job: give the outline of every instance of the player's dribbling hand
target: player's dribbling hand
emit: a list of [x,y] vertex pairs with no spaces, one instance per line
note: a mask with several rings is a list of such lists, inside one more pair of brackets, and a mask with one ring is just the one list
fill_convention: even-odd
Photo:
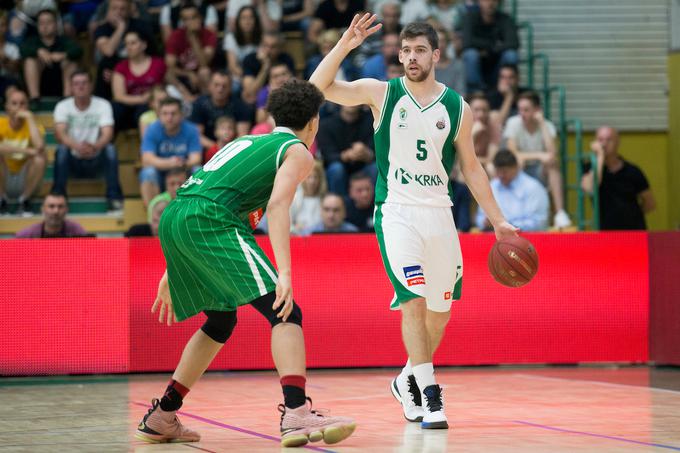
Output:
[[279,275],[279,277],[276,286],[276,298],[272,307],[275,312],[282,304],[283,306],[277,315],[278,318],[282,318],[282,321],[285,322],[292,311],[293,305],[293,300],[292,287],[290,275],[283,273]]
[[382,27],[382,24],[377,24],[372,27],[369,26],[376,20],[377,16],[374,14],[367,13],[362,16],[358,14],[355,15],[350,25],[342,36],[340,42],[350,50],[359,46],[367,37],[376,32]]
[[150,312],[155,313],[158,308],[159,312],[159,322],[161,323],[166,322],[168,326],[172,326],[173,320],[176,324],[177,319],[173,309],[172,302],[169,290],[167,271],[166,271],[160,281],[159,284],[157,296]]
[[516,236],[518,237],[519,229],[506,221],[503,221],[494,226],[494,230],[495,234],[497,240],[502,240],[500,239]]

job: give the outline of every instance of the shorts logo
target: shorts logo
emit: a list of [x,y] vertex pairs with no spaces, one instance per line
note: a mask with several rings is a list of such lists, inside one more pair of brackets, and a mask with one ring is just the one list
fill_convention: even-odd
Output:
[[248,215],[250,226],[254,229],[255,229],[261,220],[263,216],[263,209],[261,208],[257,210],[249,213]]
[[409,266],[402,268],[406,279],[407,285],[409,287],[417,285],[424,285],[425,281],[423,271],[421,266],[418,265],[414,266]]
[[450,291],[448,291],[444,293],[444,300],[447,301],[452,299],[452,292]]

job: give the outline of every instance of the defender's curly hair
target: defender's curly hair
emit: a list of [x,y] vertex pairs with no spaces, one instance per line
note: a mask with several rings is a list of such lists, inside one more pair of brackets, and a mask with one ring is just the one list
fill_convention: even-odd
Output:
[[277,126],[287,127],[296,130],[300,130],[304,128],[306,124],[317,115],[320,107],[324,101],[324,97],[322,93],[316,86],[309,82],[303,80],[291,79],[283,84],[280,88],[273,90],[269,95],[267,106],[267,110],[273,117]]

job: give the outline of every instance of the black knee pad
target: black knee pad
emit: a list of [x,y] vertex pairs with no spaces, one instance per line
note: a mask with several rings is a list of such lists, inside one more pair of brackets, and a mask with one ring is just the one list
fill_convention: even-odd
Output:
[[[272,327],[284,322],[281,318],[277,317],[278,313],[281,309],[281,306],[276,311],[271,308],[276,298],[275,292],[271,292],[251,302],[250,304],[269,321]],[[293,309],[286,322],[298,325],[298,326],[302,327],[302,315],[300,307],[293,301]]]
[[217,342],[224,344],[231,335],[237,323],[236,311],[219,311],[205,310],[204,313],[206,314],[207,318],[206,322],[201,326],[201,330],[212,339]]

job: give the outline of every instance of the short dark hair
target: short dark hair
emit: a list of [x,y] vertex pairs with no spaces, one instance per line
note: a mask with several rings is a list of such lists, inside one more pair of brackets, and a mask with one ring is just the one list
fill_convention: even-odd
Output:
[[37,20],[41,15],[45,14],[48,14],[52,16],[55,21],[57,21],[58,20],[57,13],[54,9],[49,8],[45,8],[45,9],[40,10],[36,16],[35,16]]
[[466,97],[466,101],[468,104],[472,104],[475,100],[482,100],[488,103],[490,103],[490,102],[488,98],[484,92],[478,91],[479,92],[474,92],[470,94]]
[[198,12],[201,17],[203,15],[202,14],[200,9],[198,5],[192,1],[185,1],[180,4],[179,9],[180,13],[185,10],[190,9],[194,9]]
[[401,42],[405,39],[413,39],[419,36],[425,36],[432,48],[432,50],[439,49],[439,41],[437,33],[433,27],[429,23],[423,22],[412,22],[405,26],[401,32],[399,37]]
[[228,71],[224,70],[216,70],[214,71],[213,71],[210,77],[211,80],[214,76],[227,77],[231,79],[231,75]]
[[372,183],[372,179],[371,176],[367,173],[363,171],[357,171],[350,176],[349,181],[350,184],[354,181],[369,179]]
[[517,167],[518,163],[516,156],[510,151],[506,149],[498,150],[493,159],[493,163],[494,167],[498,168],[502,168]]
[[71,81],[77,76],[86,76],[90,82],[92,81],[92,77],[89,71],[86,71],[86,70],[82,68],[78,68],[70,75],[70,79]]
[[287,81],[279,88],[272,91],[269,95],[267,106],[267,110],[272,116],[277,126],[289,127],[294,130],[302,130],[312,119],[318,115],[319,109],[324,101],[324,97],[322,93],[316,86],[309,82],[302,80],[292,79]]
[[337,193],[333,192],[328,192],[321,196],[321,203],[323,203],[327,198],[332,197],[336,197],[340,199],[342,203],[344,209],[346,209],[345,205],[345,201],[343,196]]
[[181,112],[182,110],[182,103],[179,99],[172,97],[168,97],[168,98],[161,100],[159,104],[159,112],[162,107],[169,105],[174,105],[178,107]]
[[183,175],[185,179],[187,176],[188,178],[188,172],[186,167],[182,166],[183,167],[174,168],[167,171],[165,175],[165,178],[176,175]]
[[509,69],[513,71],[516,76],[520,75],[519,74],[519,69],[517,65],[515,64],[510,63],[506,63],[502,65],[501,65],[499,69],[499,73],[501,69]]
[[52,197],[59,197],[64,198],[68,206],[68,198],[66,194],[58,192],[52,191],[50,191],[45,197],[43,200],[43,204],[46,198],[51,196]]
[[538,93],[534,91],[526,91],[519,94],[519,95],[517,99],[518,101],[524,99],[529,100],[535,107],[539,107],[541,106],[541,102],[540,97]]

